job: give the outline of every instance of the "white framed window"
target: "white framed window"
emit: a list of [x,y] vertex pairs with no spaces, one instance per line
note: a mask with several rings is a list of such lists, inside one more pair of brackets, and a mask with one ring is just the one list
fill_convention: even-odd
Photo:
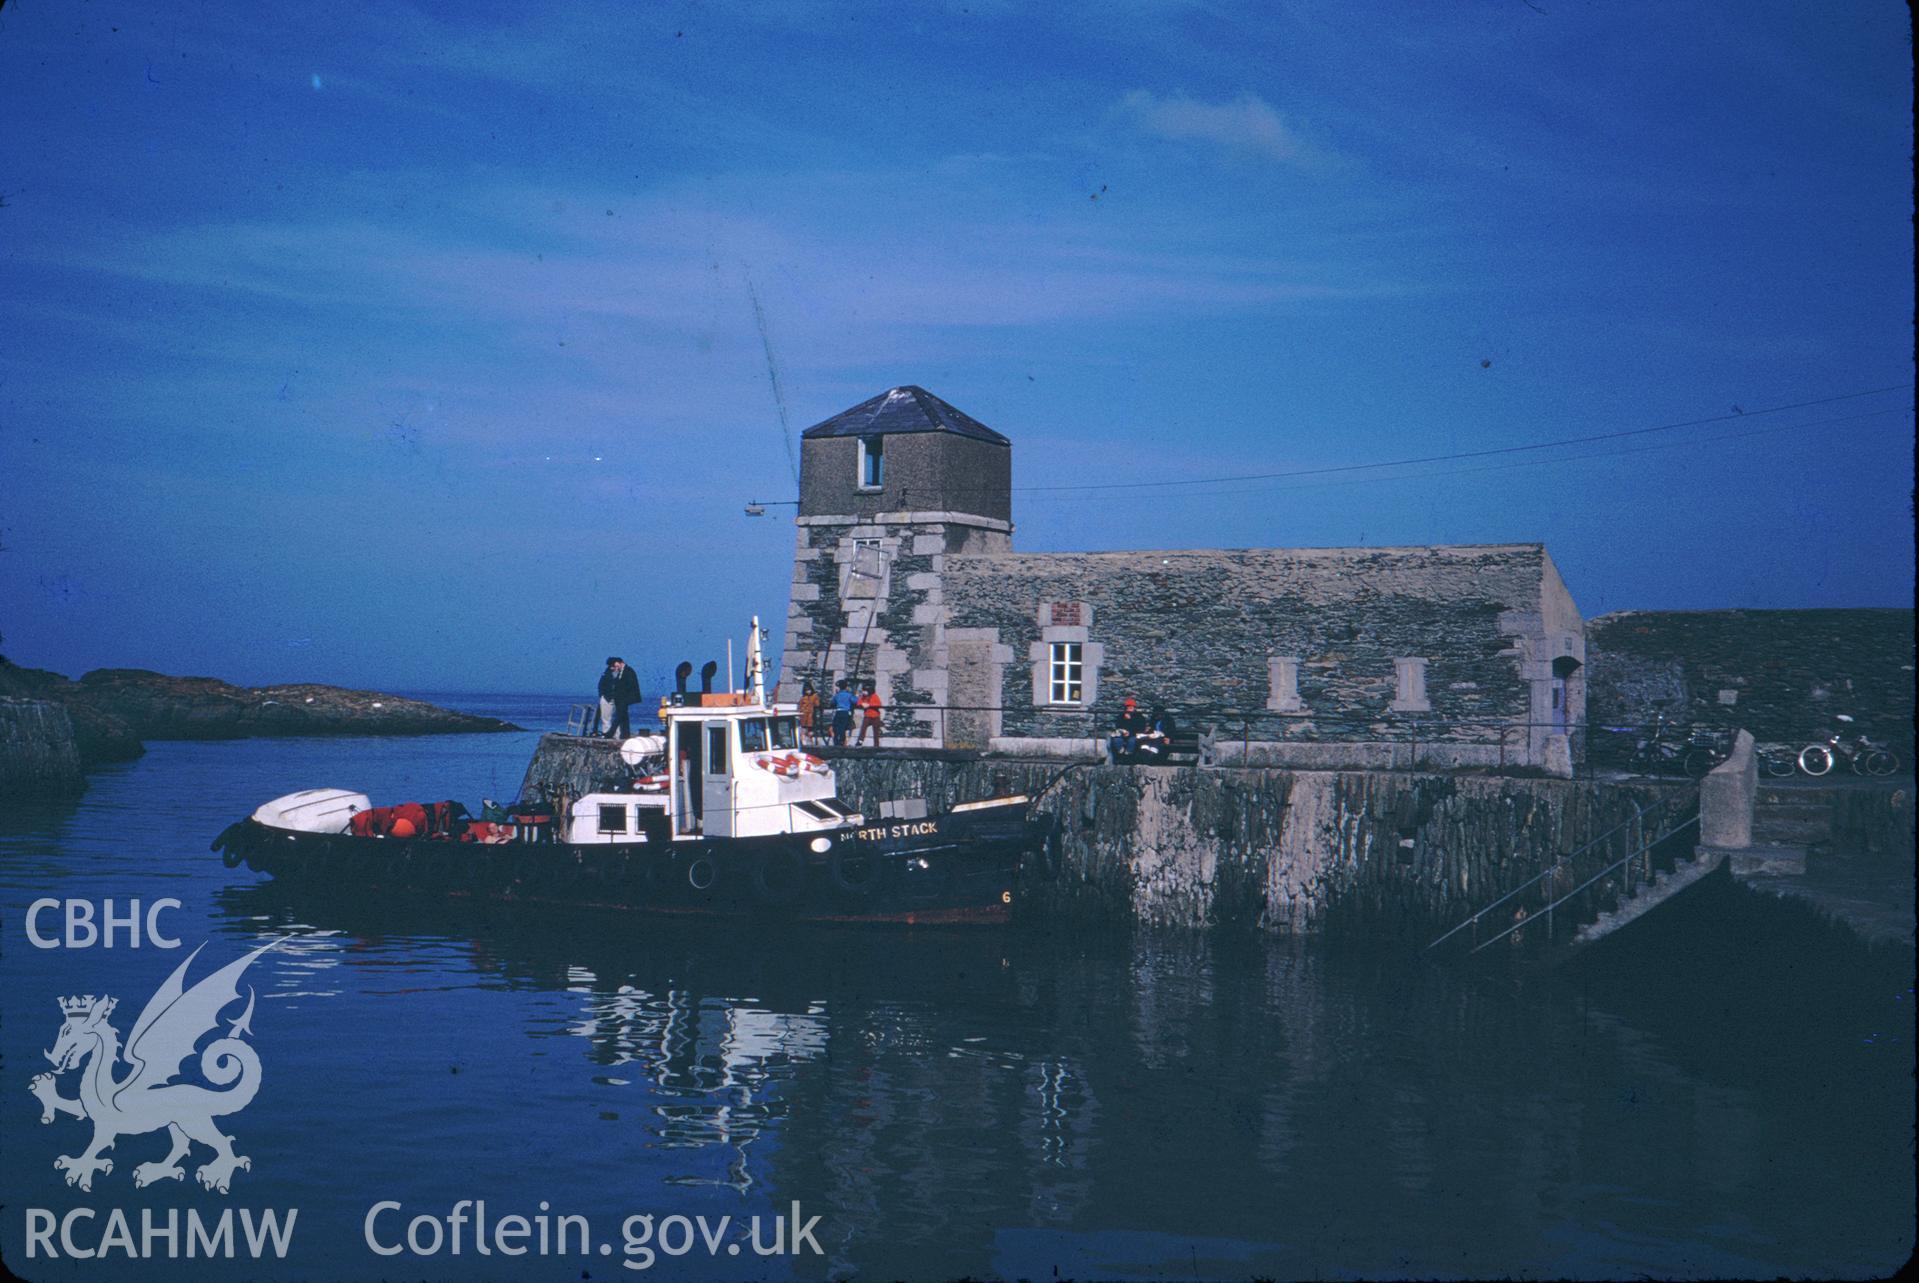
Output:
[[1048,683],[1048,702],[1054,704],[1079,704],[1083,702],[1084,655],[1082,642],[1054,642],[1049,644]]
[[863,437],[858,439],[858,488],[862,490],[880,490],[884,484],[884,456],[883,437]]
[[1395,697],[1391,705],[1391,711],[1416,712],[1430,711],[1431,707],[1426,694],[1426,669],[1428,661],[1424,658],[1396,658],[1394,662],[1395,672]]

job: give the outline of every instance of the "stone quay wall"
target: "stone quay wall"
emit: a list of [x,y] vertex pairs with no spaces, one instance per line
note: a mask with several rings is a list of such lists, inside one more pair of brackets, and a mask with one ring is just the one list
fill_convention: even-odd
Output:
[[[1284,934],[1314,933],[1421,944],[1616,825],[1613,837],[1573,863],[1555,882],[1564,891],[1655,835],[1665,804],[1687,790],[1672,784],[1386,772],[1083,765],[1020,759],[949,759],[890,754],[834,760],[841,799],[873,816],[889,801],[920,798],[935,815],[957,803],[1010,792],[1047,793],[1039,808],[1062,824],[1062,868],[1058,880],[1025,885],[1019,911],[1030,919],[1091,924],[1161,924]],[[548,735],[528,767],[526,797],[542,786],[575,795],[620,779],[620,762],[611,743]],[[1543,883],[1526,897],[1529,910],[1544,904]]]
[[1914,790],[1910,780],[1895,782],[1876,781],[1826,790],[1832,850],[1836,855],[1891,861],[1912,868],[1915,850],[1915,819]]
[[1670,785],[1388,772],[1084,765],[1062,772],[1060,763],[1019,760],[944,761],[902,756],[837,760],[841,798],[871,815],[886,801],[923,796],[932,814],[959,802],[1011,791],[1035,792],[1056,780],[1039,808],[1062,822],[1062,872],[1057,882],[1028,887],[1026,911],[1050,919],[1394,938],[1420,944],[1617,824],[1624,827],[1560,878],[1563,891],[1656,834],[1661,803],[1684,791]]

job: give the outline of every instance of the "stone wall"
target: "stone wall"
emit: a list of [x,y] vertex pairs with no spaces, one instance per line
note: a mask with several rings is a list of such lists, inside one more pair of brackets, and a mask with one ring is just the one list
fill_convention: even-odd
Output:
[[1569,870],[1564,889],[1650,836],[1635,817],[1678,792],[1672,786],[1391,773],[1082,765],[1061,776],[1058,764],[1016,761],[951,762],[902,757],[844,760],[835,764],[843,800],[873,814],[882,801],[922,796],[933,813],[958,802],[1010,791],[1036,791],[1058,777],[1042,808],[1064,822],[1064,869],[1058,882],[1027,888],[1028,911],[1048,919],[1130,922],[1393,939],[1420,944],[1615,824],[1625,827]]
[[[1315,933],[1422,943],[1616,824],[1621,830],[1566,871],[1563,890],[1652,835],[1638,817],[1685,790],[1673,785],[1387,773],[1081,765],[1021,760],[947,760],[891,755],[837,760],[835,766],[841,799],[872,816],[889,800],[921,798],[931,813],[995,794],[1047,791],[1041,807],[1063,825],[1063,871],[1057,882],[1023,884],[1022,912],[1046,921],[1170,924],[1280,933]],[[542,784],[575,796],[621,777],[612,744],[548,735],[528,767],[526,796]]]
[[1011,449],[1007,446],[934,431],[884,434],[884,484],[876,490],[858,486],[859,438],[848,435],[802,440],[800,510],[803,515],[833,514],[869,520],[882,514],[906,511],[958,511],[1005,523],[1010,522]]
[[1833,713],[1851,713],[1873,737],[1893,743],[1910,764],[1914,695],[1914,612],[1909,609],[1824,609],[1814,610],[1677,612],[1620,612],[1588,622],[1589,720],[1594,727],[1646,725],[1662,712],[1672,721],[1749,729],[1759,742],[1801,745],[1823,735],[1833,724]]
[[944,730],[944,706],[950,703],[943,605],[945,562],[954,553],[994,551],[1006,547],[1010,532],[981,524],[978,518],[933,519],[904,512],[853,524],[834,518],[801,517],[798,529],[793,580],[777,697],[786,703],[798,701],[801,681],[812,680],[826,700],[840,677],[873,682],[885,708],[883,727],[887,742],[941,743]]
[[[1125,696],[1174,710],[1189,724],[1217,723],[1224,738],[1275,741],[1370,742],[1420,739],[1478,743],[1485,765],[1497,759],[1501,735],[1508,737],[1507,761],[1540,761],[1555,659],[1577,671],[1585,653],[1576,610],[1541,546],[1507,545],[1462,548],[1215,550],[1137,553],[955,555],[946,558],[943,592],[948,638],[998,648],[1003,704],[996,718],[1001,738],[1043,740],[1096,735],[1113,725]],[[1084,639],[1086,707],[1049,705],[1044,664],[1048,643]],[[1423,698],[1405,696],[1395,664],[1423,660]],[[1580,681],[1571,679],[1568,721],[1577,726],[1584,707]]]
[[84,778],[71,720],[63,707],[55,702],[0,697],[0,801],[59,799],[77,796],[84,788]]
[[1842,858],[1864,857],[1875,861],[1889,861],[1909,871],[1913,866],[1915,847],[1915,800],[1911,780],[1895,783],[1880,781],[1828,790],[1830,812],[1831,852]]

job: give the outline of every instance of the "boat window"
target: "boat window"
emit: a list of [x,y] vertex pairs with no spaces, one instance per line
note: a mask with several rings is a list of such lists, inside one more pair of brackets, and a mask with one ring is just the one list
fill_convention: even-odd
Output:
[[797,719],[792,717],[781,717],[772,720],[772,733],[773,747],[780,750],[792,750],[800,747],[798,732]]
[[767,725],[765,719],[746,719],[739,722],[740,734],[740,746],[742,753],[764,752],[767,747]]
[[816,801],[803,801],[798,804],[801,810],[816,819],[829,821],[838,818],[833,811]]
[[598,831],[605,834],[618,833],[623,834],[628,832],[628,823],[629,807],[623,804],[613,805],[603,804],[598,807]]
[[708,759],[707,768],[709,773],[721,775],[727,773],[727,727],[725,722],[716,722],[707,724],[708,750]]

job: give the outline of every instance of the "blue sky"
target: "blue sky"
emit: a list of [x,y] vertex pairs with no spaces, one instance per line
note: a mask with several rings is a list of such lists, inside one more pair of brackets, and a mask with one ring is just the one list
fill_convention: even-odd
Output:
[[1545,541],[1583,609],[1909,604],[1913,588],[1911,42],[1904,5],[1492,3],[695,3],[173,6],[14,0],[0,18],[0,651],[73,674],[97,666],[436,689],[580,690],[618,649],[656,690],[675,659],[715,654],[751,613],[784,618],[792,509],[747,520],[743,501],[792,497],[786,435],[893,385],[919,383],[1014,439],[1017,487],[1192,481],[1478,451],[1731,415],[1726,421],[1583,446],[1330,476],[1109,490],[1021,489],[1016,543],[1029,549]]

